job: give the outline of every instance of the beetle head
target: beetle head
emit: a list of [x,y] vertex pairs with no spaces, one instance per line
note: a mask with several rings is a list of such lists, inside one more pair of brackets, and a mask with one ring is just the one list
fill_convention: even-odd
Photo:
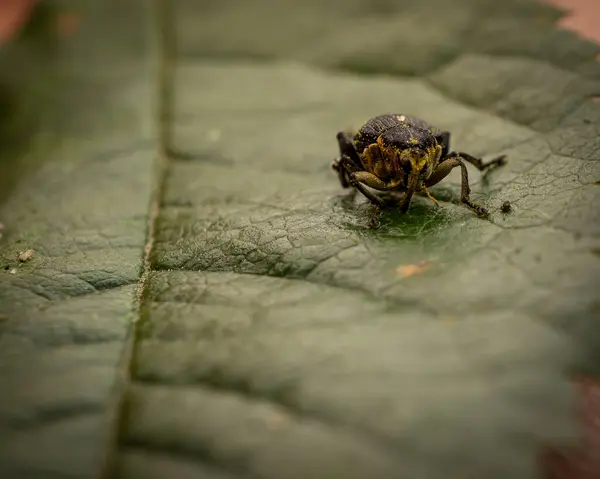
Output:
[[400,164],[405,171],[410,174],[420,178],[423,181],[429,178],[437,166],[440,158],[442,150],[440,146],[437,145],[426,148],[416,147],[403,149],[399,153],[399,160]]
[[442,152],[441,147],[434,141],[433,143],[422,141],[425,138],[411,138],[408,144],[402,141],[394,141],[396,138],[387,138],[383,136],[378,138],[378,143],[382,154],[398,173],[402,172],[410,176],[414,176],[418,183],[429,178],[437,166]]

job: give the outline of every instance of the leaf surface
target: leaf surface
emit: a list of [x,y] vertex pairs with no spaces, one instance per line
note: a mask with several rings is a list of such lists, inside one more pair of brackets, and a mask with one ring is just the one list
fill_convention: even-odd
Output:
[[[600,49],[552,26],[557,12],[528,1],[390,2],[229,2],[209,6],[203,2],[178,2],[174,19],[159,11],[163,42],[174,24],[179,44],[176,59],[166,44],[156,52],[143,30],[151,8],[141,1],[127,11],[138,30],[122,26],[121,37],[98,47],[98,55],[80,61],[62,101],[71,108],[55,142],[29,154],[45,157],[12,188],[0,210],[5,229],[0,256],[8,268],[0,277],[0,355],[2,402],[0,424],[12,442],[0,462],[11,472],[56,472],[56,477],[93,477],[109,455],[110,472],[121,477],[293,478],[320,477],[526,478],[535,475],[537,453],[544,444],[576,437],[569,373],[599,373],[598,308],[600,106],[589,99],[600,91],[600,70],[592,58]],[[487,158],[506,153],[509,164],[484,176],[469,168],[473,197],[493,211],[488,222],[458,204],[460,178],[457,171],[431,191],[442,207],[418,196],[407,215],[385,211],[379,231],[366,229],[371,206],[342,190],[329,165],[337,153],[336,131],[357,128],[370,117],[388,111],[417,115],[452,133],[452,148]],[[36,256],[19,265],[17,253],[30,247]],[[99,19],[90,39],[109,27]],[[160,114],[158,134],[146,127]],[[514,206],[509,214],[499,212],[506,199]],[[97,106],[84,109],[78,98]]]

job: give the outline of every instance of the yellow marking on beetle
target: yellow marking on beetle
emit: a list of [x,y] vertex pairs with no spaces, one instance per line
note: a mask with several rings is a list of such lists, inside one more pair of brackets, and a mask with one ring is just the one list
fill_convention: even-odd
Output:
[[437,146],[428,148],[425,155],[419,155],[414,152],[409,150],[405,152],[401,153],[402,156],[409,159],[413,172],[419,174],[427,164],[429,166],[428,171],[428,177],[436,167],[436,163],[438,159],[438,149],[441,154],[441,147]]
[[411,144],[415,144],[419,143],[419,139],[415,137],[411,137],[409,140],[409,141]]
[[427,156],[418,156],[412,155],[410,158],[410,162],[412,167],[412,171],[416,173],[421,171],[427,162],[428,159]]
[[396,119],[401,122],[405,122],[406,118],[406,116],[402,115],[398,116],[396,116]]
[[389,182],[389,185],[390,189],[394,189],[398,187],[398,186],[402,186],[404,183],[404,179],[396,179],[398,180],[393,180]]
[[384,138],[380,135],[377,139],[377,144],[381,153],[383,157],[390,158],[394,156],[400,152],[400,149],[395,145],[385,145],[383,139]]

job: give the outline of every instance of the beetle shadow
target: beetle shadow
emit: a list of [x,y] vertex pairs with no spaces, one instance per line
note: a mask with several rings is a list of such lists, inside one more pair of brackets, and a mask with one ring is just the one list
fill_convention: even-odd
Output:
[[383,210],[380,220],[380,227],[376,230],[370,230],[380,237],[390,237],[422,240],[423,236],[436,234],[440,230],[452,223],[453,216],[442,204],[438,207],[426,198],[416,197],[412,201],[408,213],[403,213],[393,207],[389,207]]
[[421,239],[425,235],[433,234],[456,220],[456,216],[444,205],[456,203],[456,195],[450,190],[441,190],[434,195],[440,202],[439,208],[425,196],[417,195],[413,197],[408,213],[403,213],[394,207],[396,198],[385,195],[383,197],[387,204],[382,211],[380,218],[380,226],[376,229],[370,228],[369,223],[375,208],[357,192],[351,192],[337,196],[334,200],[335,204],[353,219],[342,222],[343,226],[362,235],[381,239],[387,237],[404,238],[408,239],[417,238]]

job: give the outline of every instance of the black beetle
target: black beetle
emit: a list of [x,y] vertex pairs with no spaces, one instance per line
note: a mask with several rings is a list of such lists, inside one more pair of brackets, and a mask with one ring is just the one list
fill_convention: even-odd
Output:
[[433,202],[438,203],[429,193],[427,189],[441,181],[456,167],[460,167],[462,176],[461,189],[461,202],[471,209],[480,217],[489,216],[487,209],[471,201],[467,169],[463,160],[472,164],[481,171],[505,164],[505,155],[500,156],[486,163],[481,160],[463,152],[449,151],[450,133],[439,129],[416,117],[399,114],[383,114],[375,117],[366,122],[354,136],[341,132],[337,134],[340,156],[331,166],[338,172],[340,182],[343,188],[353,187],[364,195],[375,207],[375,213],[371,221],[371,227],[378,227],[381,210],[386,202],[366,187],[381,191],[395,192],[405,192],[398,206],[401,212],[407,213],[413,193],[423,191]]

